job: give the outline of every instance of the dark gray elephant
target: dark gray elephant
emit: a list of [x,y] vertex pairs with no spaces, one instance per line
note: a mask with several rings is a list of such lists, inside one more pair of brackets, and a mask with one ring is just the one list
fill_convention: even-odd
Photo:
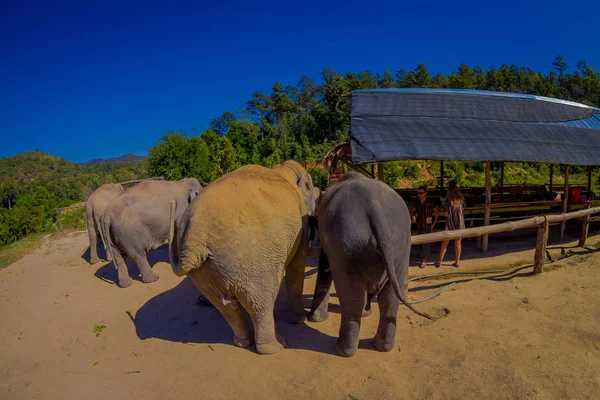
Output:
[[118,272],[119,287],[129,287],[133,282],[128,273],[126,258],[131,257],[136,264],[141,274],[143,282],[148,283],[156,281],[160,278],[151,268],[147,260],[147,252],[161,246],[169,237],[170,204],[173,199],[177,205],[177,211],[176,220],[179,221],[190,202],[203,188],[196,178],[187,178],[177,181],[148,181],[142,182],[114,199],[108,206],[105,212],[103,222],[106,239]]
[[408,209],[402,198],[384,183],[355,172],[349,172],[326,192],[319,207],[319,231],[322,249],[326,256],[320,262],[312,308],[308,318],[315,322],[322,321],[328,318],[327,308],[332,278],[339,298],[342,317],[336,349],[340,355],[348,357],[354,355],[358,347],[361,318],[365,309],[370,311],[370,299],[377,295],[380,314],[379,328],[373,342],[379,351],[390,351],[394,346],[397,314],[400,301],[419,315],[430,318],[427,314],[416,311],[404,298],[410,251],[410,221]]
[[[243,348],[255,342],[257,351],[262,354],[274,354],[285,346],[285,339],[276,333],[274,319],[274,305],[285,274],[290,312],[289,322],[301,323],[307,318],[302,301],[306,255],[308,248],[308,217],[314,210],[318,190],[314,189],[311,177],[299,163],[289,160],[272,168],[255,165],[244,166],[224,176],[207,186],[188,208],[180,222],[172,217],[170,239],[170,258],[173,271],[178,276],[188,275],[198,288],[219,311],[233,330],[235,344]],[[241,312],[243,307],[252,319],[254,330]],[[170,212],[179,214],[179,205],[173,205]]]
[[104,236],[102,224],[102,217],[109,203],[115,198],[124,192],[124,188],[119,184],[103,184],[91,194],[86,203],[86,221],[90,245],[90,264],[96,263],[100,260],[97,253],[97,246],[99,239],[102,241],[108,261],[112,261],[111,254],[107,247],[106,241]]

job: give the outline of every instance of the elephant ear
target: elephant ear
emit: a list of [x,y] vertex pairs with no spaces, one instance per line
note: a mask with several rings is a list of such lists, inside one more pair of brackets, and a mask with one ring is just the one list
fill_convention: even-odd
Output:
[[191,204],[192,201],[202,189],[201,187],[197,187],[199,188],[194,188],[190,193],[189,195],[188,204]]
[[316,199],[317,198],[315,188],[312,181],[310,174],[304,173],[298,182],[298,186],[302,193],[306,208],[307,213],[310,215],[314,212]]

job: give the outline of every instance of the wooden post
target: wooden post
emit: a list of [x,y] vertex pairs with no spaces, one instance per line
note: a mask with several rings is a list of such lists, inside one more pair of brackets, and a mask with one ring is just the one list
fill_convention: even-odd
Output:
[[378,177],[377,179],[381,181],[384,181],[384,164],[382,163],[378,163],[377,169],[377,173]]
[[591,200],[591,194],[590,196],[592,189],[591,183],[592,181],[592,166],[588,166],[588,174],[587,193],[587,197],[586,195],[587,200]]
[[553,188],[553,164],[550,164],[550,176],[549,187],[549,191],[552,192]]
[[372,177],[375,177],[375,165],[373,164],[371,164],[370,167]]
[[[590,219],[590,215],[589,214],[583,217],[582,227],[582,230],[580,238],[578,245],[579,247],[583,247],[585,244],[587,238]],[[592,206],[589,202],[585,204],[584,209],[588,209]]]
[[538,230],[536,248],[534,258],[534,274],[538,274],[542,272],[543,265],[544,263],[547,243],[548,237],[549,224],[546,218],[544,217],[545,221],[539,225]]
[[501,170],[500,181],[501,197],[503,197],[503,193],[504,177],[504,162],[501,162]]
[[[562,213],[566,213],[568,209],[568,200],[569,202],[568,193],[568,165],[564,165],[564,192],[562,208]],[[566,221],[562,221],[560,227],[560,240],[562,241],[564,238],[564,233],[566,225]]]
[[441,177],[440,188],[440,195],[441,195],[444,189],[444,162],[442,159],[440,162],[440,173]]
[[[484,221],[484,226],[488,226],[490,222],[491,202],[491,165],[489,161],[486,164],[485,178],[486,188],[485,208]],[[482,238],[482,251],[487,253],[488,249],[488,235],[484,235]]]

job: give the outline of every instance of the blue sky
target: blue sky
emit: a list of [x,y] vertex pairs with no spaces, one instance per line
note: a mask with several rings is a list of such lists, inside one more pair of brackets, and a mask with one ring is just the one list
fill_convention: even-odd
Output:
[[303,74],[318,80],[321,69],[330,68],[340,72],[370,70],[376,72],[414,69],[419,62],[424,62],[432,74],[439,72],[450,73],[462,62],[487,68],[491,65],[514,64],[529,66],[536,70],[550,71],[553,58],[561,53],[572,68],[580,60],[586,60],[595,70],[600,70],[600,54],[598,40],[600,1],[529,1],[525,4],[480,1],[442,2],[431,1],[393,2],[338,1],[266,2],[235,1],[201,2],[161,1],[53,1],[1,0],[0,12],[0,158],[37,148],[76,162],[130,153],[145,155],[167,130],[205,129],[211,118],[225,111],[241,109],[256,89],[269,92],[274,83],[295,84]]

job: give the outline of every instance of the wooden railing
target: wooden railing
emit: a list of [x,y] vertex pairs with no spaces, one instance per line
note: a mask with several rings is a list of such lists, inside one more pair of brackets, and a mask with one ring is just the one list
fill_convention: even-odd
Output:
[[587,237],[589,223],[600,219],[596,217],[592,218],[592,214],[600,213],[600,205],[591,208],[592,202],[586,204],[586,209],[573,212],[550,215],[539,216],[519,221],[514,221],[498,224],[460,230],[438,232],[411,236],[411,245],[418,245],[455,239],[475,237],[498,233],[538,227],[538,232],[536,248],[534,259],[534,273],[541,273],[548,237],[548,232],[549,224],[563,222],[572,219],[584,217],[581,236],[578,246],[583,246]]
[[126,181],[124,182],[119,182],[120,185],[124,185],[131,184],[139,183],[144,181],[153,180],[164,180],[164,177],[160,176],[158,177],[154,177],[143,179]]

